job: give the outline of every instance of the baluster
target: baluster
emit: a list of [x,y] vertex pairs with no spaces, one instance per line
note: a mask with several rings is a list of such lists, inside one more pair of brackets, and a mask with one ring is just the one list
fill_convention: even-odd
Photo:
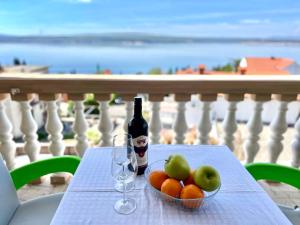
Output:
[[185,139],[185,134],[187,130],[187,125],[185,115],[186,102],[190,100],[190,95],[184,94],[176,94],[175,96],[175,100],[177,103],[177,113],[176,117],[175,122],[173,125],[173,128],[175,132],[175,138],[174,143],[177,144],[183,144]]
[[122,95],[122,99],[125,101],[125,105],[126,115],[123,126],[124,132],[127,133],[128,131],[128,125],[129,121],[133,118],[133,104],[134,96],[136,95],[132,94],[133,95],[125,94],[127,95]]
[[200,94],[200,99],[202,102],[202,111],[201,111],[199,123],[198,127],[198,131],[197,140],[198,138],[197,144],[208,144],[209,142],[209,134],[211,130],[212,126],[210,115],[211,105],[212,101],[215,101],[217,96],[217,94],[202,94],[201,96]]
[[300,165],[300,116],[295,124],[295,129],[296,133],[294,139],[292,143],[292,160],[291,165],[294,167],[299,167]]
[[31,111],[32,107],[30,105],[31,99],[32,101],[33,95],[31,94],[28,95],[17,95],[13,96],[13,99],[19,102],[21,109],[22,118],[21,123],[21,130],[24,135],[24,150],[28,156],[31,162],[35,161],[39,158],[38,157],[40,150],[40,144],[38,140],[37,131],[38,127],[36,122],[33,116]]
[[244,96],[243,94],[237,94],[233,95],[231,94],[228,94],[224,96],[226,97],[224,98],[228,101],[228,105],[227,112],[224,119],[223,124],[222,122],[223,130],[224,134],[222,144],[224,144],[228,146],[233,152],[234,150],[234,142],[233,144],[234,138],[234,133],[235,133],[237,129],[236,116],[237,102],[243,100]]
[[98,128],[101,133],[101,137],[100,146],[112,146],[112,138],[113,124],[109,116],[108,104],[109,98],[110,100],[110,95],[100,95],[98,94],[94,96],[96,97],[96,98],[99,102],[99,107],[100,115]]
[[270,139],[268,143],[269,157],[269,161],[275,164],[279,156],[283,149],[283,145],[281,142],[283,139],[283,135],[287,129],[286,115],[288,102],[291,98],[292,97],[293,100],[296,99],[295,96],[290,96],[290,95],[285,96],[279,95],[275,95],[275,99],[279,100],[279,104],[278,109],[270,125],[271,134]]
[[160,113],[160,103],[163,99],[164,95],[150,95],[148,100],[152,102],[152,114],[151,116],[149,128],[150,128],[150,142],[153,144],[159,144],[160,142],[160,133],[162,125],[161,126]]
[[270,99],[270,95],[251,95],[252,100],[254,100],[254,107],[253,112],[250,118],[247,123],[248,133],[249,131],[248,136],[245,142],[243,147],[245,154],[246,159],[246,163],[250,163],[253,162],[255,157],[258,152],[260,147],[258,142],[259,140],[259,135],[261,132],[263,128],[262,120],[261,116],[263,108],[263,101],[269,100]]
[[8,96],[9,95],[1,94],[0,97],[0,152],[6,162],[7,167],[11,170],[15,167],[15,158],[16,148],[15,144],[13,140],[12,130],[12,126],[6,114],[5,109],[5,102]]
[[48,101],[46,102],[47,106],[47,113],[46,130],[49,134],[50,143],[49,147],[49,151],[51,152],[53,156],[59,156],[63,155],[64,147],[62,131],[63,131],[63,126],[60,120],[58,113],[57,102],[55,101]]
[[[48,138],[50,143],[49,146],[49,150],[52,154],[54,156],[60,156],[64,155],[64,151],[65,147],[63,141],[63,137],[62,133],[63,129],[63,126],[58,113],[57,100],[58,95],[50,94],[44,94],[39,96],[40,99],[46,101],[47,118],[45,126],[47,132],[48,132],[49,136]],[[66,183],[67,177],[65,174],[61,173],[55,173],[51,178],[51,183],[54,184],[62,184]]]
[[75,134],[76,144],[76,150],[81,158],[84,154],[89,145],[87,138],[85,134],[88,128],[88,124],[85,118],[84,110],[84,106],[83,102],[85,97],[84,94],[69,94],[68,96],[70,100],[74,100],[74,104],[75,118],[73,126],[73,130]]

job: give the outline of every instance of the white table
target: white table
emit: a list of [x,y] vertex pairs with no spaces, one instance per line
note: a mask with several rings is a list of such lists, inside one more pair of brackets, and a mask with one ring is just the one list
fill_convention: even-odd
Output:
[[99,148],[89,149],[85,154],[62,200],[52,221],[51,225],[63,225],[67,224],[82,225],[105,225],[116,224],[120,225],[124,224],[137,225],[165,225],[169,224],[180,225],[204,224],[211,225],[216,224],[229,225],[240,224],[246,225],[249,224],[269,225],[274,224],[291,224],[276,205],[245,169],[226,146],[209,146],[161,145],[150,145],[149,154],[149,162],[167,158],[171,153],[179,153],[185,156],[188,160],[191,167],[196,168],[203,164],[213,165],[220,173],[222,184],[221,189],[212,201],[204,207],[195,211],[185,210],[180,207],[175,207],[166,202],[155,197],[148,188],[145,188],[145,181],[143,176],[139,176],[136,181],[136,188],[127,195],[137,200],[137,209],[133,214],[127,215],[121,215],[116,213],[113,208],[114,203],[119,199],[122,198],[122,194],[114,190],[113,181],[110,174],[111,152],[111,148]]

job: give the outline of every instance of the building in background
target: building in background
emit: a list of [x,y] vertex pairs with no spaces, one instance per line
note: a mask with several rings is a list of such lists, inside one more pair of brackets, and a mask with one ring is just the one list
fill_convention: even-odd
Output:
[[202,75],[289,75],[300,74],[300,65],[295,61],[291,59],[286,58],[266,57],[246,57],[241,59],[238,68],[235,68],[235,71],[208,70],[207,70],[204,64],[200,64],[197,68],[194,69],[190,67],[186,68],[176,71],[176,74],[181,75],[187,74]]
[[266,57],[246,57],[241,60],[239,68],[239,74],[246,75],[287,75],[300,74],[300,65],[295,61],[291,59],[286,58]]
[[14,65],[10,66],[2,66],[2,70],[0,72],[5,73],[39,73],[44,74],[48,73],[49,69],[48,71],[49,67],[48,66],[44,66],[28,65]]

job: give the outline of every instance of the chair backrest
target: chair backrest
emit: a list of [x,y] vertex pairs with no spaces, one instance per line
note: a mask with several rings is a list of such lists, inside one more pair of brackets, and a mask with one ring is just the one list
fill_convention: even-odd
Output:
[[255,180],[268,180],[285,183],[294,187],[300,189],[300,171],[299,169],[281,165],[276,164],[272,163],[253,163],[245,165],[245,166],[249,173],[253,176]]
[[16,209],[19,205],[20,204],[17,195],[16,191],[9,173],[0,154],[0,224],[3,225],[1,224],[5,225],[8,224],[12,217]]

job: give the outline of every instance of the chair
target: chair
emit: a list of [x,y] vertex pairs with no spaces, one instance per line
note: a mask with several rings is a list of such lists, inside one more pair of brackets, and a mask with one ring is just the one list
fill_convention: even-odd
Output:
[[[267,180],[284,183],[292,186],[298,189],[300,189],[300,170],[295,168],[285,166],[271,163],[253,163],[245,165],[245,166],[249,173],[253,176],[255,180],[263,180],[261,179]],[[300,223],[300,209],[297,205],[293,210],[293,208],[285,207],[287,206],[278,205],[281,210],[291,222],[291,223],[299,225]]]
[[80,162],[80,158],[73,156],[67,156],[55,157],[48,159],[34,162],[14,170],[9,173],[0,154],[0,225],[43,225],[50,224],[51,221],[63,195],[63,193],[55,194],[43,197],[40,197],[20,204],[16,191],[28,183],[46,174],[58,172],[68,172],[74,174]]

